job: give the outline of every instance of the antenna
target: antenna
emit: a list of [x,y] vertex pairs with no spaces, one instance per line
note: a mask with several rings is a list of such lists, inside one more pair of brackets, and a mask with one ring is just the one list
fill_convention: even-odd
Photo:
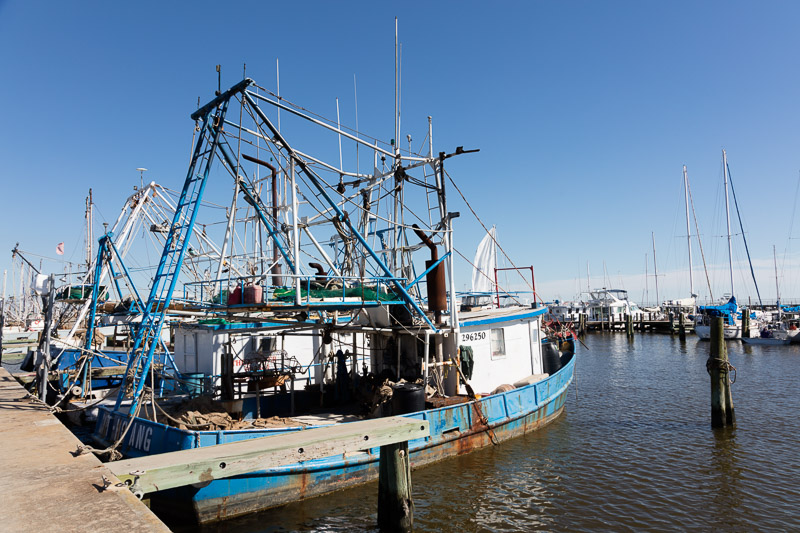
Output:
[[143,189],[143,173],[149,169],[141,167],[139,168],[138,168],[135,170],[140,172],[140,190]]

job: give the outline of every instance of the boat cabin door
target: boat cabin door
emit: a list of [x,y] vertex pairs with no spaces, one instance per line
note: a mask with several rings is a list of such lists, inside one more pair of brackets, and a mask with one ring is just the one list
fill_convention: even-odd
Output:
[[540,336],[539,321],[535,320],[528,323],[529,330],[530,346],[531,368],[531,374],[541,374],[543,366],[542,364],[541,341]]

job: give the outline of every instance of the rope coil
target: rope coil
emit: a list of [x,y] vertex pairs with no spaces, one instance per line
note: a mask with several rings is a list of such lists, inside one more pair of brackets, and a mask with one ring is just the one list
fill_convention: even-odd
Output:
[[709,357],[706,364],[707,371],[710,375],[712,369],[715,368],[722,372],[729,374],[727,375],[733,374],[733,378],[729,378],[732,385],[736,382],[736,375],[737,370],[735,366],[730,363],[727,359],[715,358]]

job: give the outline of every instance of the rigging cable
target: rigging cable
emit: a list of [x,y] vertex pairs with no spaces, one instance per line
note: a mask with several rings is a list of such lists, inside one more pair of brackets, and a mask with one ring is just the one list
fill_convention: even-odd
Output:
[[727,164],[728,175],[737,215],[739,221],[746,252],[751,273],[759,301],[759,305],[763,307],[751,259],[746,239],[741,216],[738,205],[730,171],[729,166]]

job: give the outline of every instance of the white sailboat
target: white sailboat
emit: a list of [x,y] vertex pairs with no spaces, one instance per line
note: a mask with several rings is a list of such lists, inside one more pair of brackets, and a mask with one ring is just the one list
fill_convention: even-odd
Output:
[[696,317],[695,332],[702,339],[709,339],[711,335],[711,318],[720,316],[724,317],[724,339],[740,339],[744,337],[752,337],[758,330],[757,324],[751,320],[748,332],[743,332],[741,312],[734,296],[735,292],[732,262],[732,247],[728,187],[728,170],[726,153],[723,148],[723,167],[728,248],[731,295],[727,301],[715,306],[699,306]]
[[775,319],[772,323],[765,324],[760,331],[758,337],[741,339],[748,344],[771,345],[786,345],[791,343],[800,333],[800,329],[795,328],[793,329],[784,322],[782,314],[782,310],[780,302],[780,296],[778,278],[776,254],[775,246],[773,244],[773,256],[775,275],[777,306],[777,311]]

